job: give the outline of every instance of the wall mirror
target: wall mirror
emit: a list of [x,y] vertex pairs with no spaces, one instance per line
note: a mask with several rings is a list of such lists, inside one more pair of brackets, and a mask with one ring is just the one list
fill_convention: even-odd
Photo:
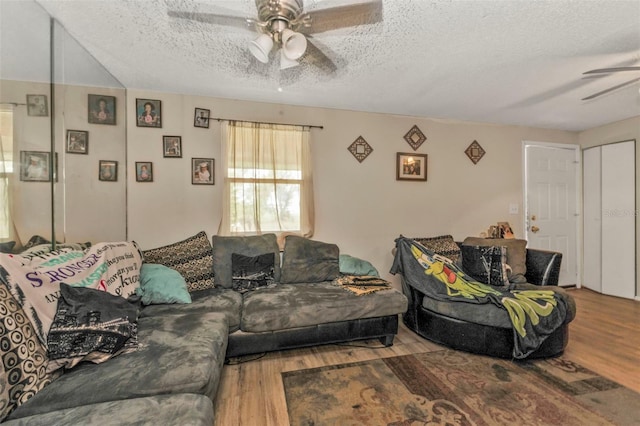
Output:
[[85,242],[126,240],[126,128],[125,124],[126,90],[97,60],[34,0],[17,2],[0,2],[0,100],[2,148],[0,159],[0,242],[14,241],[23,246],[35,235],[49,241],[68,242]]

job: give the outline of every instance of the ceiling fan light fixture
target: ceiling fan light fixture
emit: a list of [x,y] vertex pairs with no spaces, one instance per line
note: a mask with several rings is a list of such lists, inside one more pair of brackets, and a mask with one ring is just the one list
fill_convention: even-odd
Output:
[[301,33],[295,32],[289,29],[284,29],[281,34],[282,46],[282,50],[287,59],[292,60],[296,60],[300,58],[305,52],[307,47],[307,40],[305,36]]
[[273,40],[268,34],[262,34],[254,40],[249,43],[249,49],[253,56],[261,62],[264,63],[268,63],[269,57],[269,53],[273,47]]
[[299,63],[297,60],[289,59],[286,55],[284,51],[285,50],[281,50],[280,57],[280,69],[283,70],[294,67],[299,65]]

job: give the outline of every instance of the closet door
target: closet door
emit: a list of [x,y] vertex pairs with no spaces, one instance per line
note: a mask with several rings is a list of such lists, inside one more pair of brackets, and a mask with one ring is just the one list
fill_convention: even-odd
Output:
[[636,218],[635,187],[635,141],[629,141],[602,146],[602,177],[601,181],[602,197],[602,290],[604,294],[628,298],[635,298],[635,240],[636,236],[635,225]]
[[601,148],[600,146],[583,150],[583,188],[584,228],[583,272],[582,285],[597,292],[602,292],[602,284],[601,251],[602,245],[601,234],[602,230],[601,215],[602,211],[601,204]]

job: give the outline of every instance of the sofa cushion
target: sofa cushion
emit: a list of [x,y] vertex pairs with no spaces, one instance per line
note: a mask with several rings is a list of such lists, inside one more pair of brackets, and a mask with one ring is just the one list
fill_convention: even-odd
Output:
[[16,244],[16,242],[14,241],[7,241],[9,242],[4,242],[0,243],[0,253],[12,253]]
[[83,363],[63,375],[32,398],[28,404],[23,404],[10,415],[11,419],[84,405],[164,394],[192,393],[204,395],[213,400],[218,386],[227,344],[228,326],[224,314],[215,313],[164,316],[140,319],[138,336],[140,346],[137,351],[116,357],[102,364]]
[[24,255],[0,254],[0,269],[4,269],[7,273],[0,273],[0,280],[3,280],[15,298],[23,307],[41,342],[46,346],[46,337],[56,312],[56,301],[59,296],[61,282],[77,287],[98,288],[112,294],[126,298],[134,293],[138,285],[141,263],[141,255],[136,244],[129,242],[115,242],[111,243],[101,243],[82,251],[67,249],[40,254]]
[[224,314],[226,316],[230,332],[238,330],[240,326],[240,316],[242,308],[243,299],[241,294],[231,289],[226,289],[218,287],[190,293],[193,302],[189,304],[167,304],[151,305],[143,307],[140,314],[140,318],[172,315],[191,314],[203,314],[213,312]]
[[369,262],[365,260],[361,259],[345,254],[339,254],[339,270],[341,274],[350,275],[357,275],[362,276],[362,275],[379,277],[379,274],[376,268]]
[[321,283],[309,283],[281,284],[273,288],[259,290],[245,294],[241,322],[241,330],[247,332],[259,332],[272,331],[342,321],[364,318],[379,317],[404,313],[407,308],[407,299],[403,294],[394,289],[385,290],[365,295],[358,296],[328,282]]
[[456,263],[460,257],[461,251],[451,235],[442,235],[438,236],[425,238],[413,238],[413,240],[419,243],[431,251],[437,254],[448,258],[454,263]]
[[47,373],[47,361],[46,352],[37,337],[31,323],[18,303],[11,295],[5,285],[0,282],[0,356],[2,362],[0,370],[0,422],[14,409],[24,403],[50,383],[57,376]]
[[138,345],[137,336],[138,304],[130,303],[125,299],[96,289],[72,287],[62,283],[55,316],[47,338],[49,363],[48,372],[61,368],[69,369],[83,361],[90,361],[97,364],[104,362],[121,353],[136,350]]
[[282,263],[281,283],[307,283],[320,282],[332,280],[338,277],[340,273],[339,262],[339,250],[337,245],[307,239],[299,236],[290,235],[286,237]]
[[477,237],[468,237],[463,241],[463,245],[480,246],[505,246],[507,250],[507,263],[512,271],[508,278],[511,283],[522,283],[526,282],[525,273],[526,275],[526,249],[527,241],[519,239],[489,239]]
[[195,235],[181,241],[168,245],[143,251],[144,261],[147,263],[152,263],[164,265],[177,271],[184,277],[190,292],[214,287],[214,278],[212,248],[205,232],[201,231]]
[[509,282],[507,274],[506,251],[506,247],[502,246],[476,246],[462,245],[461,249],[462,255],[462,270],[476,280],[482,283],[505,289],[509,288]]
[[212,426],[214,421],[212,401],[207,396],[192,394],[178,394],[176,395],[162,395],[107,402],[70,408],[18,419],[7,422],[5,426],[38,426],[65,425],[110,425],[129,426],[146,424],[151,425],[177,425]]
[[143,264],[140,273],[140,286],[136,289],[136,294],[141,297],[142,303],[146,305],[155,304],[191,303],[191,299],[186,282],[183,276],[175,270],[159,264]]
[[276,255],[273,253],[267,253],[255,256],[246,256],[236,253],[232,253],[232,272],[233,290],[243,293],[247,291],[254,290],[274,284],[274,267]]
[[227,237],[221,236],[213,236],[213,257],[214,261],[213,268],[216,279],[216,284],[225,288],[232,288],[233,284],[232,279],[232,253],[248,256],[255,256],[267,253],[274,253],[276,261],[274,265],[274,280],[280,281],[280,273],[279,250],[275,234],[265,234],[263,235],[242,237],[238,236]]

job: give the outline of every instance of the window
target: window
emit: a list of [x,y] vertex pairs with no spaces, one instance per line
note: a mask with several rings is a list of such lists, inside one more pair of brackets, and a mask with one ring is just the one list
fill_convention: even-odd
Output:
[[225,235],[258,234],[269,232],[280,233],[292,233],[309,236],[312,234],[313,203],[310,152],[309,130],[303,127],[240,122],[231,122],[223,126],[223,168],[225,172],[225,191],[223,219],[219,233]]
[[13,171],[13,110],[0,109],[0,241],[11,238],[10,231],[11,229],[9,185]]

